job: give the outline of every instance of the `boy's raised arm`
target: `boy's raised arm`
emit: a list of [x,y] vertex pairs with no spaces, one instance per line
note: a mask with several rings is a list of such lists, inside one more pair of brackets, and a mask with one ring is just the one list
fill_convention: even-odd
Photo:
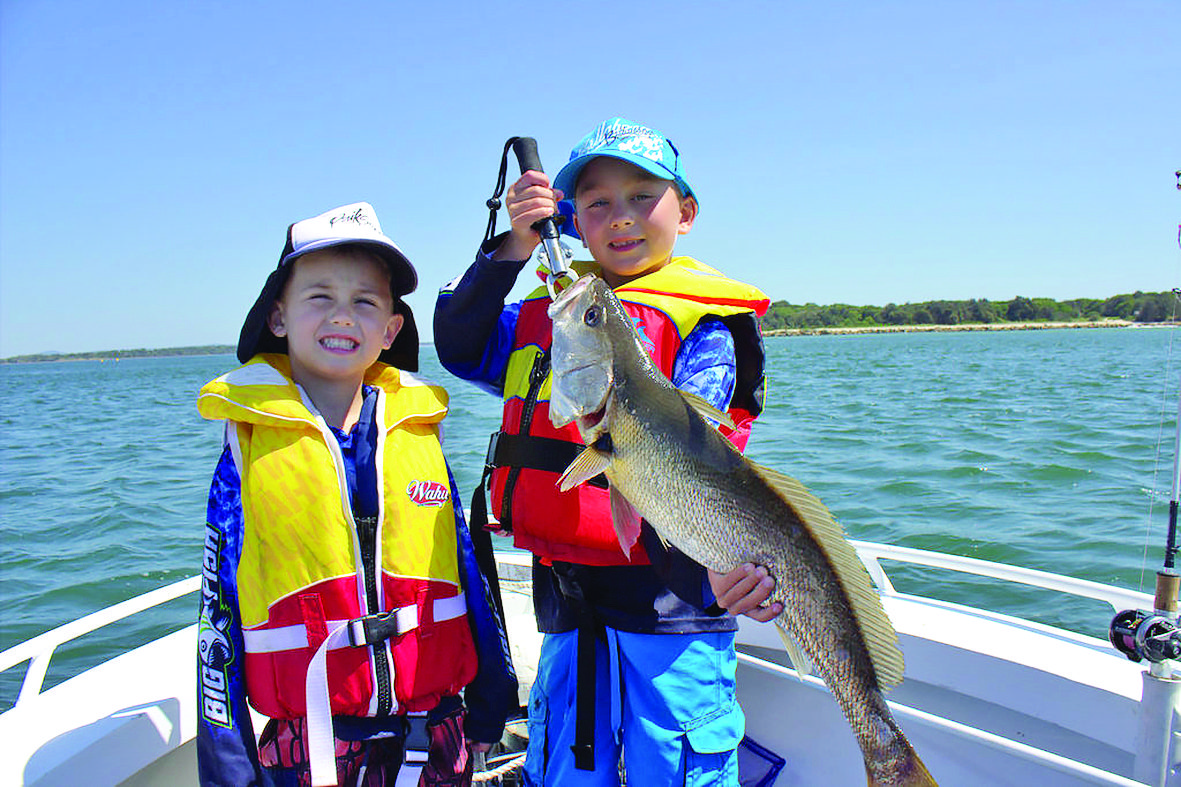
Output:
[[530,170],[510,186],[505,196],[505,203],[512,225],[511,230],[487,240],[482,244],[474,263],[465,273],[441,288],[437,302],[434,319],[435,347],[442,365],[458,377],[475,382],[493,393],[501,393],[504,368],[510,351],[518,313],[516,305],[505,307],[504,302],[541,238],[531,225],[556,213],[564,193],[552,188],[546,174]]
[[485,247],[495,248],[505,236],[501,235],[493,239],[478,250],[475,262],[460,276],[445,285],[439,292],[434,313],[434,343],[441,365],[458,377],[474,382],[492,393],[499,395],[515,329],[518,304],[505,306],[505,301],[526,261],[496,261],[488,256]]

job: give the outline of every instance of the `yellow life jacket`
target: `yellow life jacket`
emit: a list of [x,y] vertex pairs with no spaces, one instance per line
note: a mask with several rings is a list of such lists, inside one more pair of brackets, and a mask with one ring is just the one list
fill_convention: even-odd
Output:
[[[325,677],[333,714],[368,716],[432,709],[441,697],[458,693],[475,675],[476,659],[459,577],[456,524],[448,473],[438,440],[438,425],[447,412],[447,392],[379,362],[368,371],[364,382],[379,389],[375,418],[379,514],[373,522],[354,517],[339,443],[292,377],[287,355],[260,354],[241,367],[205,385],[197,403],[203,417],[228,421],[227,436],[240,476],[244,526],[237,582],[244,639],[247,694],[258,711],[275,718],[297,718],[308,714],[309,663],[327,639]],[[361,618],[389,612],[389,636],[367,642]],[[342,627],[350,626],[360,640],[355,647],[340,643]]]

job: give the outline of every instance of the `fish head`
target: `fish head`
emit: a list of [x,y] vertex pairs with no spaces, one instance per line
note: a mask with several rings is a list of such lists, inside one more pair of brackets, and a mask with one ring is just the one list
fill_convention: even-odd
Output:
[[549,409],[551,421],[557,428],[580,419],[600,420],[607,405],[614,377],[613,366],[614,356],[608,316],[612,307],[622,310],[610,289],[603,280],[592,274],[585,274],[560,294],[547,311],[553,324],[551,358],[552,384]]

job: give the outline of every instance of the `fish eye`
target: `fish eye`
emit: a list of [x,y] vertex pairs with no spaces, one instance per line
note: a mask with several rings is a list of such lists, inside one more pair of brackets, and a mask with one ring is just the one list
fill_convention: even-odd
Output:
[[600,317],[598,306],[591,306],[585,311],[583,319],[585,324],[590,327],[594,327],[599,323]]

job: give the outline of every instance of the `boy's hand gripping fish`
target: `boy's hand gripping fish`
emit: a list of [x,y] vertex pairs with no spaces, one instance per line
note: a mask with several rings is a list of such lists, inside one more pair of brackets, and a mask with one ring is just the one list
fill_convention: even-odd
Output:
[[936,784],[892,717],[880,690],[902,682],[903,661],[895,632],[859,558],[823,504],[794,479],[749,461],[705,419],[731,424],[730,419],[699,398],[677,390],[655,366],[641,345],[629,317],[605,281],[587,274],[563,292],[548,310],[553,323],[551,418],[557,427],[575,421],[588,448],[570,465],[559,482],[564,491],[602,472],[609,479],[613,522],[625,555],[638,538],[641,516],[666,540],[705,567],[724,574],[745,561],[764,566],[777,582],[771,600],[783,602],[784,610],[775,620],[794,664],[802,668],[801,648],[823,678],[848,720],[863,754],[869,785],[932,785]]

